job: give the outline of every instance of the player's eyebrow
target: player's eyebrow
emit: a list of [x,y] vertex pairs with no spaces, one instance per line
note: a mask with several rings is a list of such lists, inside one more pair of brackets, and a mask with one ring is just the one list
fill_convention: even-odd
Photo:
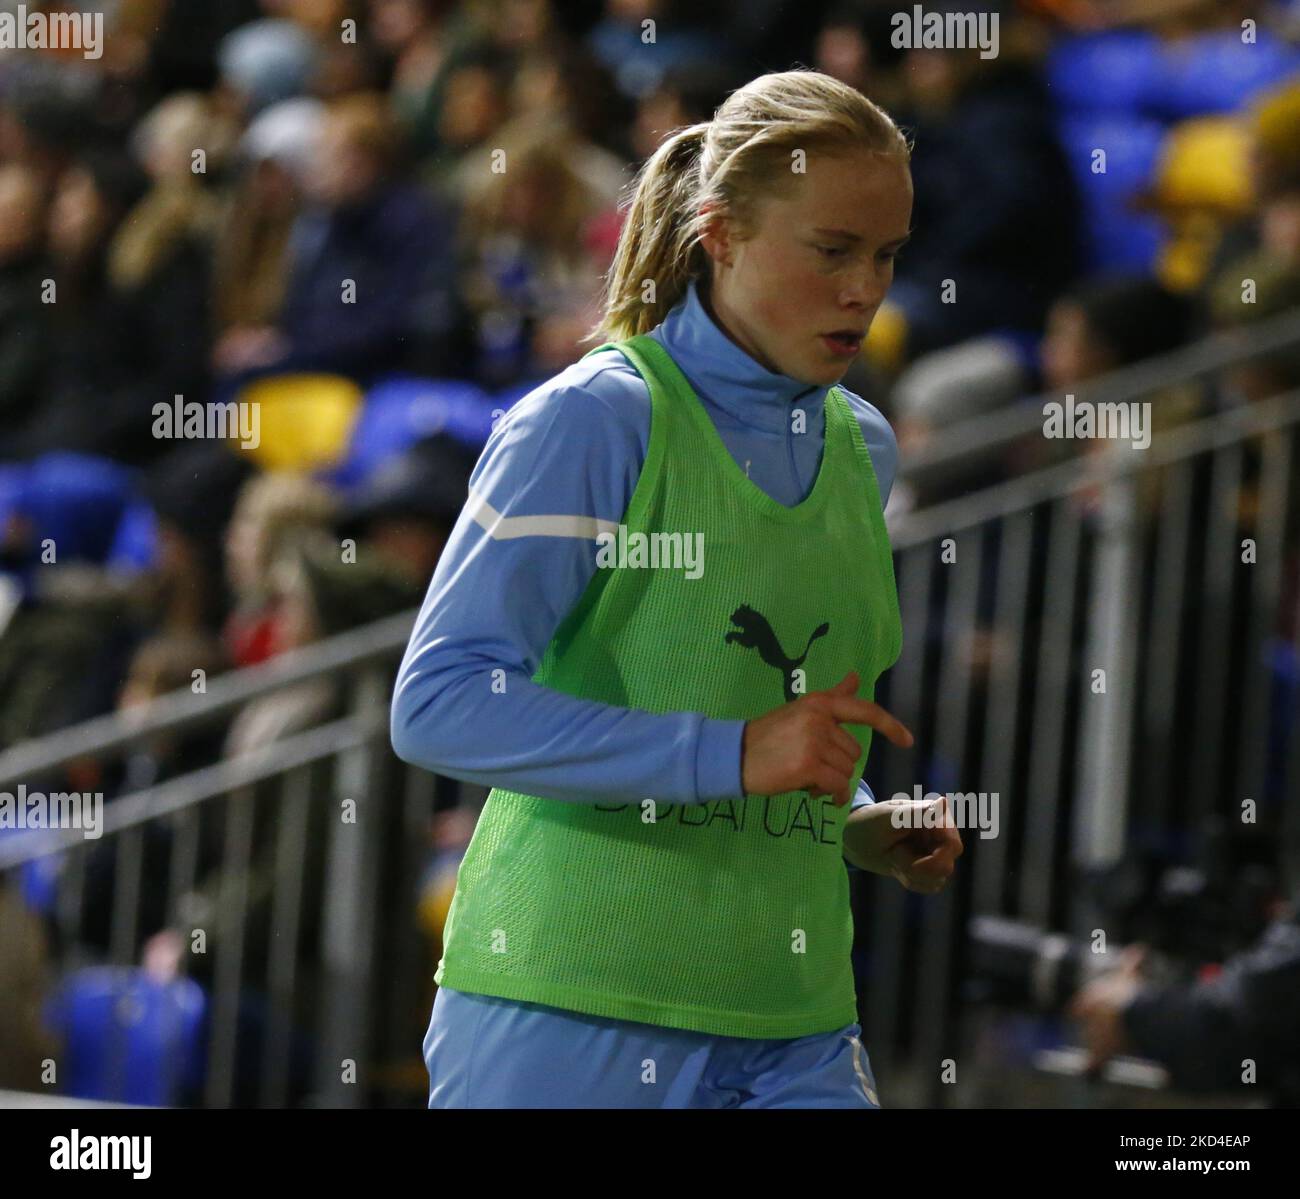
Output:
[[[847,230],[823,228],[814,228],[813,232],[820,235],[839,238],[855,244],[863,240],[860,235]],[[885,244],[882,248],[900,248],[911,239],[912,234],[910,230],[905,236]]]

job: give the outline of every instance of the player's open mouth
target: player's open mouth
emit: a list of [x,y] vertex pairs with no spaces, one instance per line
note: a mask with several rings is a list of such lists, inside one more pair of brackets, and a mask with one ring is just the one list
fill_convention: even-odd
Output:
[[823,342],[832,353],[843,356],[850,357],[855,355],[859,352],[862,341],[862,335],[850,330],[842,330],[820,336]]

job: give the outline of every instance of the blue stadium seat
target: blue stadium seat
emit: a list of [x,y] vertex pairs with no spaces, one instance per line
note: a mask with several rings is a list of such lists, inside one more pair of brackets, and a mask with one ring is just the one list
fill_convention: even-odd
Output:
[[491,395],[475,384],[460,380],[426,379],[394,376],[376,383],[366,394],[343,461],[326,475],[336,486],[353,487],[368,478],[376,468],[422,439],[440,432],[473,447],[482,447],[491,431],[494,402]]
[[[1103,112],[1095,115],[1066,117],[1058,123],[1058,133],[1083,199],[1087,266],[1090,271],[1117,270],[1150,271],[1165,231],[1155,216],[1130,211],[1131,197],[1151,184],[1161,147],[1165,127],[1151,119]],[[1106,173],[1092,172],[1093,153],[1096,149],[1105,150]]]
[[58,452],[40,456],[22,472],[17,495],[12,502],[12,510],[30,520],[36,545],[48,538],[54,541],[58,563],[77,560],[101,564],[107,559],[123,515],[133,495],[133,476],[129,470],[107,459],[76,453]]
[[1098,34],[1064,38],[1052,47],[1045,64],[1045,78],[1058,112],[1082,114],[1104,112],[1139,113],[1147,102],[1151,81],[1157,76],[1160,50],[1158,39],[1152,34],[1141,31],[1115,31]]
[[1300,71],[1300,51],[1261,30],[1254,45],[1243,45],[1239,32],[1227,31],[1207,33],[1162,47],[1159,71],[1154,75],[1148,103],[1151,114],[1166,120],[1181,120],[1191,116],[1237,111],[1258,93],[1277,86]]
[[[20,896],[25,907],[34,913],[52,916],[55,912],[58,880],[62,867],[63,853],[53,853],[26,861],[16,868]],[[9,838],[37,837],[41,834],[31,830],[5,827],[0,829],[0,843]]]
[[137,500],[130,504],[120,520],[105,565],[117,571],[134,573],[150,569],[156,561],[158,549],[157,537],[158,529],[157,515],[149,504]]
[[90,967],[67,976],[47,1005],[46,1022],[65,1039],[65,1052],[60,1061],[60,1092],[79,1098],[160,1106],[179,1104],[188,1095],[196,1095],[202,1083],[208,1002],[202,988],[192,980],[182,978],[163,984],[136,968]]

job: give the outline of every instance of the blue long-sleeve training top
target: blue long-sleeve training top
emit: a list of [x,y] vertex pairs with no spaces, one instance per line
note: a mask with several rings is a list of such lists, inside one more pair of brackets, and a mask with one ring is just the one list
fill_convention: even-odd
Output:
[[[647,451],[652,404],[646,383],[619,351],[607,349],[579,360],[523,398],[497,423],[471,476],[469,496],[435,570],[398,674],[391,709],[391,742],[400,759],[450,777],[563,801],[700,803],[743,796],[740,754],[744,721],[713,719],[694,712],[655,714],[579,698],[530,682],[556,629],[581,597],[595,571],[599,532],[616,530],[630,502]],[[667,350],[694,388],[731,455],[757,485],[778,502],[791,507],[806,498],[821,463],[826,389],[768,371],[731,340],[709,316],[694,284],[651,335]],[[898,443],[879,410],[841,387],[861,426],[885,503],[896,472]],[[865,782],[854,796],[853,808],[875,801]],[[793,409],[805,411],[804,432],[794,433]]]

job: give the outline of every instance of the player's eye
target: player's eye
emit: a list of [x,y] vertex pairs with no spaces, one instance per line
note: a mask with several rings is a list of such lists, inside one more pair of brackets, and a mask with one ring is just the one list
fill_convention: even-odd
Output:
[[842,247],[816,245],[816,250],[826,258],[839,258],[846,254],[847,250]]

